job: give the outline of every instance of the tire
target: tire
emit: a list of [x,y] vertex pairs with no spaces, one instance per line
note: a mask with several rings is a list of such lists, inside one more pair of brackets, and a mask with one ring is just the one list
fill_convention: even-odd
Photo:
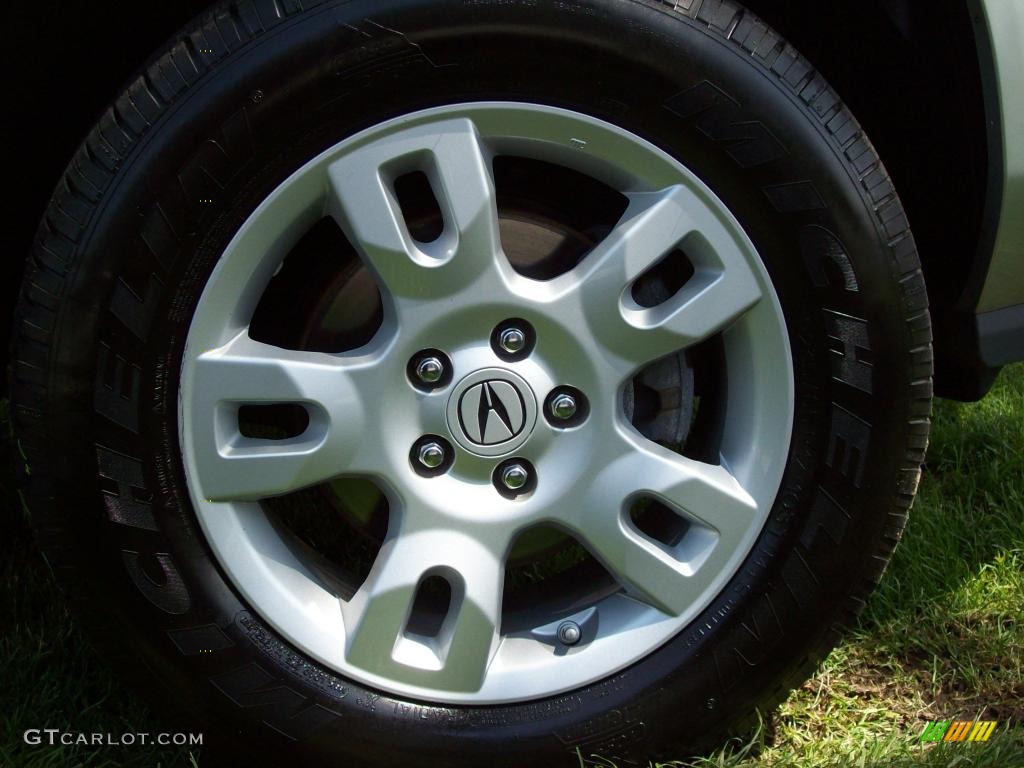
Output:
[[[900,539],[917,486],[928,438],[932,365],[931,332],[925,287],[912,235],[893,185],[868,139],[833,90],[793,48],[738,3],[583,0],[523,3],[457,3],[440,0],[363,0],[292,3],[235,0],[220,3],[181,31],[108,109],[70,163],[40,226],[16,310],[12,373],[13,423],[24,492],[43,552],[104,650],[151,701],[171,703],[214,743],[264,759],[367,765],[575,764],[577,752],[644,764],[706,750],[749,725],[808,676],[858,614]],[[700,614],[640,659],[585,685],[503,704],[398,694],[338,673],[274,629],[232,580],[203,530],[182,462],[178,384],[193,316],[222,252],[259,204],[298,168],[347,137],[416,111],[495,100],[572,110],[628,131],[687,167],[736,218],[764,263],[788,330],[793,388],[791,436],[781,481],[757,537]]]

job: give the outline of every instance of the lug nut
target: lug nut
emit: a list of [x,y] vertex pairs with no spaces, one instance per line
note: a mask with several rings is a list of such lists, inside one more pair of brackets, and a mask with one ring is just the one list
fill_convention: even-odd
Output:
[[557,430],[567,430],[583,424],[589,416],[590,406],[586,395],[577,388],[565,385],[557,388],[551,392],[545,400],[544,415],[552,427]]
[[517,491],[522,489],[527,483],[529,479],[529,474],[527,469],[523,466],[519,464],[514,464],[504,468],[501,474],[501,480],[503,485],[510,491]]
[[572,621],[565,621],[557,628],[557,634],[559,641],[568,646],[575,645],[580,641],[582,633],[579,625]]
[[525,332],[518,328],[508,328],[501,332],[499,339],[499,344],[504,351],[510,354],[516,354],[520,352],[525,348],[527,341],[527,337]]
[[567,394],[561,394],[552,401],[550,406],[552,415],[560,420],[568,420],[572,418],[576,415],[578,408],[575,398]]
[[421,465],[427,469],[436,469],[444,463],[445,459],[445,450],[439,443],[431,442],[421,446],[418,453],[418,459]]
[[441,380],[445,371],[443,362],[438,357],[427,357],[420,361],[416,367],[416,374],[420,381],[426,384],[435,384]]
[[415,388],[424,393],[433,393],[447,386],[451,382],[454,368],[451,359],[442,351],[435,348],[422,349],[409,359],[406,368],[406,374],[411,383]]

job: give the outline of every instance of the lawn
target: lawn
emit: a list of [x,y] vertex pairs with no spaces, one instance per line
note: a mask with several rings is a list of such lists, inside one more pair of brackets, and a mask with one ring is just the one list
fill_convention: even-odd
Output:
[[[980,404],[938,403],[926,474],[904,539],[882,584],[870,601],[860,624],[817,673],[775,713],[767,713],[759,732],[702,760],[668,765],[698,768],[783,768],[923,766],[1024,768],[1024,365],[1005,371],[992,395]],[[31,539],[10,477],[4,441],[0,535],[0,766],[13,768],[201,765],[199,755],[139,747],[28,747],[21,737],[26,728],[61,728],[83,732],[158,732],[164,729],[121,687],[103,659],[78,634],[42,561],[30,548]],[[919,736],[928,720],[995,719],[999,727],[988,743],[920,745]],[[615,765],[599,758],[580,756],[586,765]]]

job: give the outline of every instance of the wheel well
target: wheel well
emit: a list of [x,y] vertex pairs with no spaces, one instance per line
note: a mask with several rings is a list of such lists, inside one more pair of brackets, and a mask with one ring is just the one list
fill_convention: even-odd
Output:
[[819,0],[742,0],[751,9],[788,39],[825,75],[867,131],[895,183],[914,232],[927,282],[935,331],[936,387],[940,395],[970,399],[983,393],[985,377],[978,360],[973,311],[977,297],[966,292],[979,289],[974,271],[987,265],[994,233],[986,232],[985,206],[989,197],[990,169],[998,165],[998,154],[991,158],[975,21],[964,0],[936,0],[926,4],[911,0],[864,0],[824,3]]

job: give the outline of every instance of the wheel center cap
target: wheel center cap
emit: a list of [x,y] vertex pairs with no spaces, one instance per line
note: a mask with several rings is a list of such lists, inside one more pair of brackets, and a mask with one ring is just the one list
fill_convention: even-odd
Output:
[[479,456],[494,457],[511,453],[525,443],[535,427],[538,409],[536,398],[531,388],[523,378],[507,370],[499,368],[486,368],[468,375],[456,385],[448,402],[447,417],[449,428],[454,438],[463,448]]

